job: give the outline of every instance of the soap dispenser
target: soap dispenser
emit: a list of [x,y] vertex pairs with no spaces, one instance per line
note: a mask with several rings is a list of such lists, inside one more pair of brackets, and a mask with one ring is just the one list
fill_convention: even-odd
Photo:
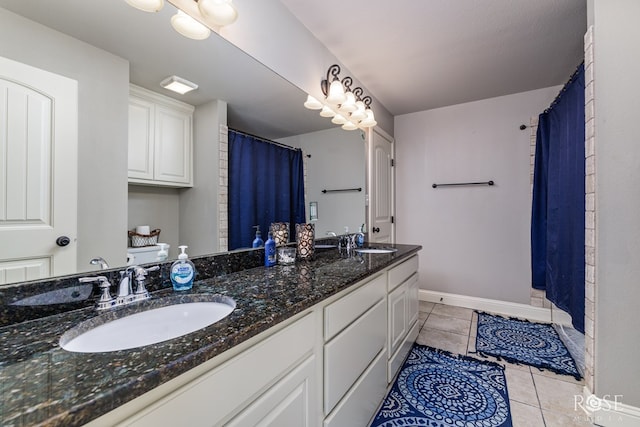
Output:
[[264,242],[263,241],[261,237],[260,227],[261,226],[257,225],[252,227],[256,229],[256,231],[255,238],[252,243],[252,247],[255,248],[262,247]]
[[276,247],[275,240],[273,240],[272,234],[273,233],[269,232],[267,241],[265,243],[265,266],[268,267],[274,266],[276,263]]
[[174,291],[182,291],[191,289],[196,272],[194,264],[189,260],[186,252],[187,246],[178,246],[181,252],[178,256],[178,260],[171,265],[170,276]]
[[360,227],[359,231],[356,235],[356,243],[357,247],[363,247],[364,245],[365,238],[364,231],[364,225],[363,223]]

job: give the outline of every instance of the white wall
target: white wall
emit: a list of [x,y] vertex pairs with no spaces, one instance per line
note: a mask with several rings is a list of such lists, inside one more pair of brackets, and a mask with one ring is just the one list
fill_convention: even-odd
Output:
[[194,187],[181,190],[179,199],[180,211],[180,223],[179,236],[181,243],[189,246],[188,253],[195,255],[209,254],[218,252],[219,233],[218,226],[218,199],[219,171],[219,146],[220,124],[227,124],[227,104],[223,101],[212,101],[197,107],[194,113]]
[[127,198],[127,149],[128,135],[127,126],[129,71],[128,61],[0,8],[0,55],[21,62],[77,80],[79,93],[78,102],[78,270],[83,271],[96,269],[88,263],[91,258],[101,256],[114,265],[124,265],[116,261],[124,258],[126,254],[127,238],[126,230],[127,222],[126,202]]
[[[423,245],[420,266],[420,285],[422,289],[528,304],[530,300],[530,129],[519,130],[521,124],[529,124],[530,118],[538,115],[548,106],[560,90],[559,86],[399,116],[395,120],[397,241]],[[432,188],[432,183],[474,182],[494,180],[495,186]]]
[[[345,225],[349,227],[350,232],[356,232],[362,224],[366,222],[365,213],[365,145],[362,132],[358,131],[347,132],[338,127],[322,131],[304,134],[278,140],[284,144],[303,149],[304,155],[312,155],[305,160],[306,174],[306,214],[309,221],[309,202],[318,201],[318,221],[314,221],[316,237],[325,237],[328,230],[339,234],[343,233]],[[362,187],[362,192],[322,193],[322,189],[334,189],[355,188]]]
[[637,0],[595,0],[588,3],[594,26],[594,52],[596,187],[596,269],[595,392],[598,396],[621,395],[619,402],[640,408],[640,367],[638,353],[640,338],[640,261],[640,148],[638,122],[640,115],[640,98],[638,88],[638,77],[640,73],[640,57],[633,52],[638,52],[640,4]]

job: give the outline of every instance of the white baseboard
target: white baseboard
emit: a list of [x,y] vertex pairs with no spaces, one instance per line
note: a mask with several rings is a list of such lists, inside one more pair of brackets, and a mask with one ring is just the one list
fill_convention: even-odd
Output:
[[589,389],[585,386],[583,389],[583,397],[582,408],[595,425],[606,427],[635,427],[640,425],[640,408],[623,403],[624,395],[616,396],[609,396],[599,397],[591,393]]
[[469,308],[480,311],[484,311],[503,315],[548,323],[552,321],[551,309],[548,308],[536,307],[526,304],[515,303],[489,299],[420,289],[419,294],[419,300]]

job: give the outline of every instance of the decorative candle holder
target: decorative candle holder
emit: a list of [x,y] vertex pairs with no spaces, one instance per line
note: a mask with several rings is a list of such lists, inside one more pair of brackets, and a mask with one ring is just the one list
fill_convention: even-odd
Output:
[[296,233],[297,251],[299,258],[304,259],[312,257],[314,253],[314,241],[315,239],[314,224],[306,223],[304,224],[296,224]]
[[278,222],[276,223],[270,223],[270,229],[273,238],[277,246],[281,246],[286,245],[289,241],[289,222]]

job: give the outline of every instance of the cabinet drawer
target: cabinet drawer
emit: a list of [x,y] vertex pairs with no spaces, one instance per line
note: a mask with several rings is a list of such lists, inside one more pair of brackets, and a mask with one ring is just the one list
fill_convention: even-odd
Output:
[[315,316],[310,314],[242,353],[232,359],[172,393],[122,424],[129,426],[147,426],[154,427],[162,425],[206,426],[219,425],[242,406],[260,393],[278,377],[294,367],[306,354],[312,354],[315,338]]
[[333,412],[325,420],[324,427],[342,427],[367,426],[370,420],[375,414],[378,407],[385,394],[387,386],[386,373],[387,360],[385,351],[381,351],[341,402],[337,406]]
[[418,261],[418,256],[414,255],[409,259],[403,262],[397,266],[390,269],[388,275],[388,291],[390,292],[402,283],[414,273],[418,270],[419,266]]
[[333,337],[379,301],[385,297],[386,276],[385,273],[370,281],[370,282],[326,307],[324,311],[324,317],[325,341],[329,341]]
[[385,347],[386,333],[386,306],[384,298],[325,346],[324,355],[324,371],[325,383],[324,398],[325,414],[329,413],[365,370],[378,353]]

